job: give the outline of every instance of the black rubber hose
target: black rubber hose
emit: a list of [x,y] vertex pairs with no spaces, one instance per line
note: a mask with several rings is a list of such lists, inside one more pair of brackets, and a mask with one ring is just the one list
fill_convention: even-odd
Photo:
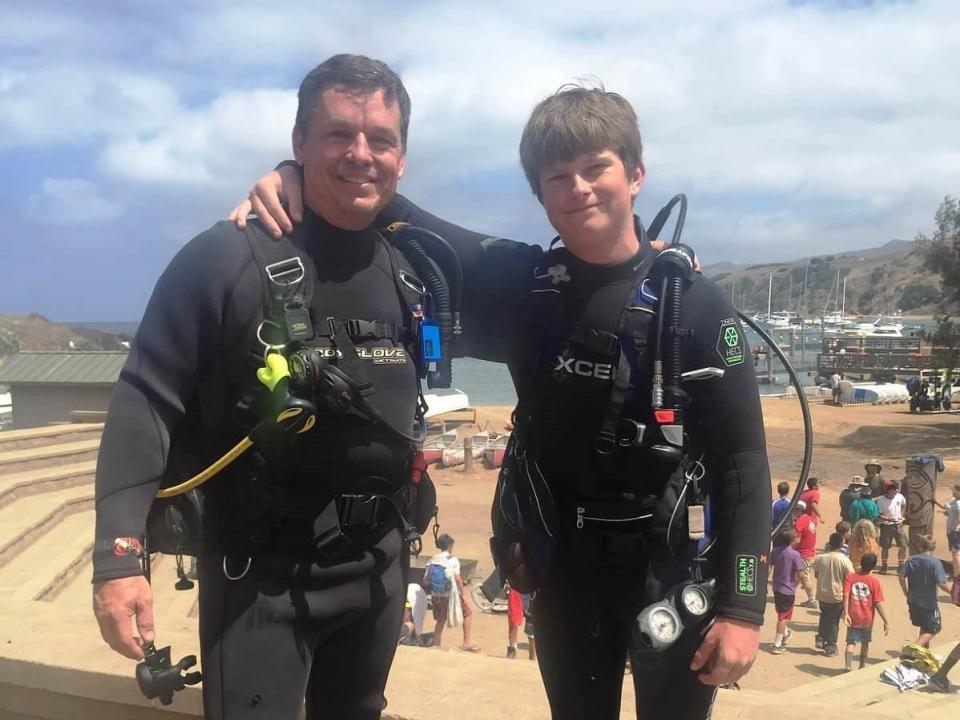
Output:
[[[445,239],[433,232],[416,226],[404,226],[397,231],[395,236],[399,239],[408,236],[413,236],[420,246],[422,251],[426,247],[435,252],[427,253],[427,256],[434,260],[441,269],[450,286],[451,306],[452,313],[459,314],[461,303],[463,282],[461,265],[457,253]],[[446,262],[440,262],[439,255],[446,255]]]
[[796,389],[799,403],[801,407],[805,437],[803,458],[798,483],[788,508],[776,526],[770,531],[773,539],[787,521],[800,498],[812,463],[813,440],[812,421],[806,396],[802,385],[795,371],[780,348],[767,333],[745,314],[738,311],[739,317],[760,336],[775,353],[781,361],[791,380],[791,384]]
[[680,409],[678,395],[681,378],[681,337],[680,333],[683,286],[683,279],[678,276],[670,276],[668,283],[668,302],[667,307],[669,330],[670,336],[664,371],[664,388],[670,392],[670,401],[667,405],[675,409]]
[[440,327],[441,345],[441,359],[437,364],[437,372],[427,373],[428,388],[449,388],[452,383],[452,361],[450,347],[454,323],[450,303],[450,291],[437,265],[425,251],[418,238],[411,233],[405,233],[403,237],[398,233],[397,242],[406,246],[410,251],[407,256],[424,283],[434,303],[434,319]]

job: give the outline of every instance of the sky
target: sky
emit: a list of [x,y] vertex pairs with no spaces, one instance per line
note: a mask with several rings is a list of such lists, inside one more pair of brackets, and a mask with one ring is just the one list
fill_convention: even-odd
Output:
[[935,210],[945,195],[960,195],[960,52],[960,3],[950,0],[905,2],[760,0],[635,0],[527,2],[441,0],[302,2],[88,0],[79,2],[5,0],[0,6],[0,266],[0,314],[40,313],[57,321],[137,320],[159,275],[180,246],[230,212],[255,179],[288,156],[299,82],[310,69],[336,52],[362,53],[383,60],[400,73],[413,100],[406,173],[399,190],[429,211],[481,232],[545,245],[554,235],[522,175],[517,149],[524,122],[537,101],[570,81],[599,82],[630,99],[639,117],[647,176],[635,209],[647,221],[678,191],[690,198],[684,238],[705,262],[761,263],[870,247],[932,231]]

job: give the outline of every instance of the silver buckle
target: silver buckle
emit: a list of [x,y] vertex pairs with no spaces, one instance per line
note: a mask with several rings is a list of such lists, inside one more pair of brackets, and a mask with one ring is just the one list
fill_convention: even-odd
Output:
[[287,287],[295,285],[301,282],[305,276],[305,269],[302,260],[298,255],[290,258],[266,265],[265,271],[270,281],[279,286],[283,287]]

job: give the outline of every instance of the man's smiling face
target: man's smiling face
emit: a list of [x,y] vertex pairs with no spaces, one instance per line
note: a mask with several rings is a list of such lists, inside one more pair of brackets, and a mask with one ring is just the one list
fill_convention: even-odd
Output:
[[401,139],[399,103],[385,104],[383,90],[367,93],[355,92],[341,86],[329,87],[321,93],[310,114],[306,128],[296,127],[293,132],[294,156],[304,169],[304,199],[308,207],[335,226],[350,230],[360,230],[370,225],[378,213],[393,197],[404,168],[405,152]]

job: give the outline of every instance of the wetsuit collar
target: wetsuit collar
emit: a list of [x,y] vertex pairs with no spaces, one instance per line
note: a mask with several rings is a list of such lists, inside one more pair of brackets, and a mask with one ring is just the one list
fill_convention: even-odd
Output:
[[[601,280],[605,282],[613,282],[634,277],[643,262],[647,260],[650,254],[655,252],[651,246],[645,229],[637,216],[633,217],[639,244],[638,250],[632,257],[617,263],[607,264],[597,264],[585,262],[577,257],[565,247],[557,251],[563,253],[565,260],[571,269],[571,274],[579,278]],[[550,245],[560,242],[559,235]]]

